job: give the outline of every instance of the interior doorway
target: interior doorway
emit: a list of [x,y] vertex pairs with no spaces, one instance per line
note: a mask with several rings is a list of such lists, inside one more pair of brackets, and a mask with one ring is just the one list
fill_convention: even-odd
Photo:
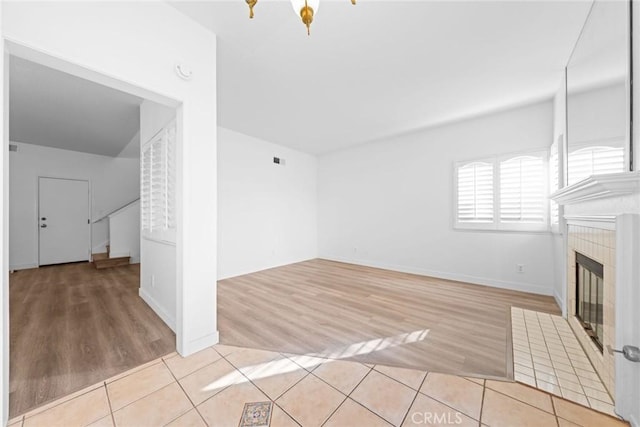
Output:
[[[175,317],[176,272],[174,196],[159,205],[158,200],[175,188],[175,168],[168,167],[175,161],[176,137],[176,109],[25,58],[9,56],[9,142],[11,146],[9,157],[9,259],[12,271],[9,282],[10,350],[10,374],[9,413],[13,417],[172,352],[176,350]],[[167,221],[159,222],[150,207],[166,212]],[[153,161],[144,160],[143,152],[149,152]],[[150,235],[149,228],[166,233]],[[147,281],[148,290],[144,292],[142,280]],[[152,217],[152,223],[140,219]],[[151,141],[155,151],[148,151]],[[166,244],[171,237],[174,245]],[[171,124],[172,133],[165,130]]]
[[85,180],[78,180],[43,177],[38,178],[38,218],[39,240],[39,266],[90,260],[91,248],[91,231],[89,182]]

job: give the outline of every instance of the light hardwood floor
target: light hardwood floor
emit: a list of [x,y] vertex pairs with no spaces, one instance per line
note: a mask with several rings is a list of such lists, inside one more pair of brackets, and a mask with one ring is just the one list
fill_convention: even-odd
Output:
[[[510,307],[514,306],[557,314],[559,309],[552,297],[504,290],[317,259],[224,280],[218,282],[218,318],[221,343],[298,354],[316,353],[374,364],[383,364],[445,373],[509,379],[511,362]],[[424,340],[412,342],[415,337],[402,335],[416,331],[425,331]],[[397,339],[404,339],[405,343],[399,344]]]
[[139,264],[97,271],[89,262],[18,271],[10,276],[10,415],[15,416],[28,410],[169,353],[175,350],[175,335],[143,301],[138,295],[139,281]]

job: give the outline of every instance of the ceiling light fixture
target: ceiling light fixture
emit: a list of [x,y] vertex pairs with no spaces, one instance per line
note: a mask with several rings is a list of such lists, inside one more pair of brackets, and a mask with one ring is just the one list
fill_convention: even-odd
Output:
[[[320,0],[291,0],[292,5],[295,13],[300,15],[303,23],[307,28],[308,35],[310,35],[310,26],[313,21],[314,16],[318,9]],[[253,10],[258,1],[259,0],[245,0],[249,7],[250,12],[249,17],[251,20],[254,16],[254,12]],[[356,4],[356,0],[351,0],[351,2],[354,6]]]

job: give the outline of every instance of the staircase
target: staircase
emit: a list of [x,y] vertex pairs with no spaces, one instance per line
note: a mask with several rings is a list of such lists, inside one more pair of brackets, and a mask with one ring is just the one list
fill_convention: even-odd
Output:
[[108,245],[107,247],[108,252],[104,253],[100,253],[94,254],[92,256],[93,263],[96,269],[102,269],[123,266],[130,264],[130,257],[128,256],[110,258],[109,247]]
[[109,240],[106,246],[107,252],[96,253],[92,254],[92,260],[96,269],[102,269],[115,267],[129,265],[134,257],[133,263],[139,262],[140,246],[140,201],[138,199],[131,202],[94,222],[104,221],[108,221],[109,233]]

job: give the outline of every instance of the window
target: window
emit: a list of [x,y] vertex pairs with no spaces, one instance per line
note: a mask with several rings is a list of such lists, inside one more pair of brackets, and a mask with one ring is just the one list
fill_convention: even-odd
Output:
[[508,230],[521,230],[540,231],[548,229],[546,159],[546,153],[530,153],[521,155],[459,163],[455,167],[456,191],[456,213],[455,224],[457,228]]
[[544,162],[542,157],[528,156],[522,156],[500,162],[500,222],[505,223],[524,223],[543,224],[546,219],[545,209]]
[[624,171],[624,149],[620,147],[600,145],[581,148],[571,152],[568,155],[568,185],[574,184],[593,175],[613,173],[619,173]]
[[493,164],[479,162],[469,164],[458,168],[458,174],[457,178],[458,186],[458,209],[457,214],[459,222],[474,223],[493,223]]
[[[549,191],[551,195],[560,189],[560,164],[559,149],[562,145],[563,136],[561,134],[557,141],[553,143],[550,148],[549,161]],[[559,226],[559,207],[556,201],[550,200],[550,224],[552,228]]]
[[174,121],[164,128],[142,147],[141,194],[141,225],[143,236],[151,239],[175,243],[175,150],[176,128]]

